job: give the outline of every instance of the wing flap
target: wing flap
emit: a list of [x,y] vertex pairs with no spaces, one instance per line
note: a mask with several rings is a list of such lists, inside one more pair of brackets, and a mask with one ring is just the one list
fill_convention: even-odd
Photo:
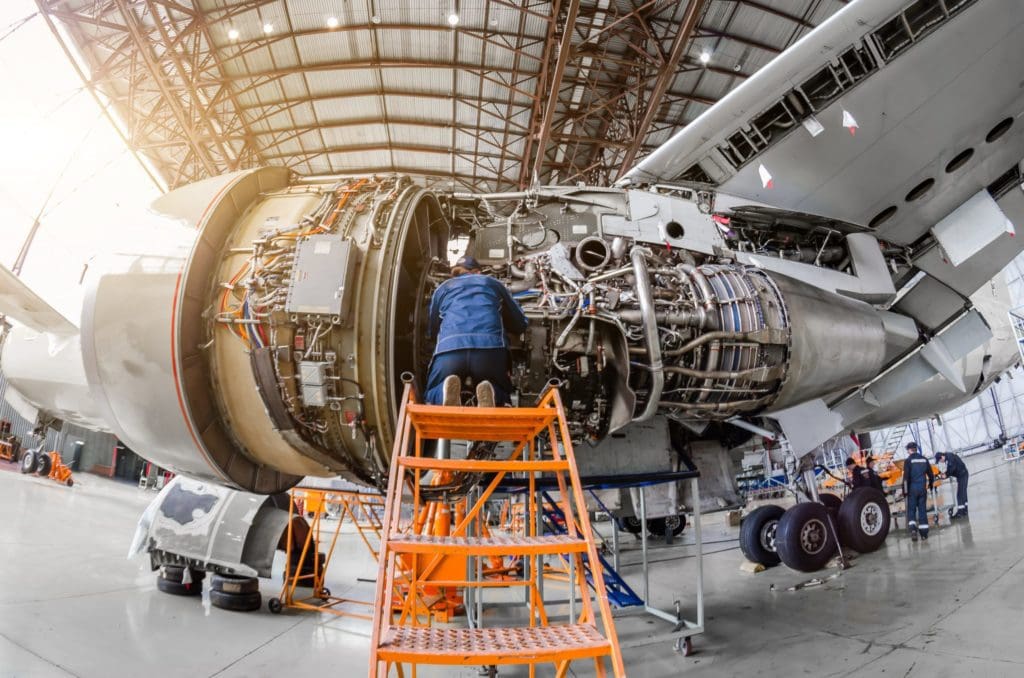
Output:
[[65,336],[70,336],[78,333],[78,328],[71,322],[34,292],[14,274],[5,267],[0,264],[0,313],[14,319],[37,332]]

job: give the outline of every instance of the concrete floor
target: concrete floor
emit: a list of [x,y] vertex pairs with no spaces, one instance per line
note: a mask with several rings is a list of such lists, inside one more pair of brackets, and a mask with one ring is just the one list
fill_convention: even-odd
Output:
[[[882,551],[856,559],[854,567],[819,587],[785,591],[810,577],[781,567],[755,576],[739,572],[741,557],[735,545],[736,528],[726,528],[717,517],[707,517],[705,560],[707,633],[695,639],[696,654],[684,659],[665,642],[623,652],[630,676],[928,676],[1019,676],[1024,674],[1024,643],[1017,643],[1024,606],[1024,515],[1024,465],[1003,465],[997,452],[970,458],[972,522],[941,526],[926,545],[894,533]],[[209,607],[209,602],[160,594],[146,562],[125,560],[137,517],[155,494],[94,476],[80,475],[73,489],[13,472],[13,466],[0,462],[0,621],[0,676],[66,676],[97,677],[363,675],[367,656],[369,622],[310,613],[233,613]],[[695,585],[692,547],[658,547],[651,570],[653,603],[667,608],[679,599],[687,612]],[[355,578],[375,576],[375,564],[353,534],[342,535],[337,552],[347,557],[332,566],[330,585],[335,594],[370,600],[373,585]],[[634,639],[666,630],[665,623],[629,617],[618,622],[621,638]],[[279,579],[261,581],[265,599],[278,593]],[[475,671],[426,673],[420,675],[476,675]],[[574,675],[590,675],[593,667],[580,664]],[[500,676],[526,675],[516,669],[502,668]],[[626,567],[627,578],[636,578],[638,567]],[[624,555],[625,563],[639,560],[635,552]]]

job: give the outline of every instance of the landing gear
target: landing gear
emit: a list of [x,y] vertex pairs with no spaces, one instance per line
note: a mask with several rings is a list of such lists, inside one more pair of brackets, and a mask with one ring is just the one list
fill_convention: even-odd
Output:
[[779,558],[786,565],[792,569],[805,572],[814,572],[824,567],[837,551],[837,543],[832,528],[828,509],[822,504],[815,502],[809,502],[796,505],[784,512],[778,522],[775,543]]
[[818,500],[828,509],[834,520],[837,520],[838,514],[844,501],[838,496],[831,493],[819,493]]
[[211,580],[210,601],[213,606],[222,609],[234,611],[257,611],[263,602],[259,590],[259,579],[252,577],[215,574]]
[[29,450],[24,453],[21,462],[20,469],[22,474],[30,474],[36,471],[39,455],[36,451]]
[[646,520],[647,529],[650,534],[657,536],[664,536],[669,530],[672,537],[679,536],[684,530],[686,526],[686,518],[684,513],[660,518],[654,518]]
[[842,503],[838,513],[838,526],[841,543],[861,553],[868,553],[877,550],[884,542],[888,534],[891,522],[890,508],[883,493],[874,488],[862,487],[852,491]]
[[741,524],[740,535],[740,548],[745,557],[752,562],[769,567],[780,564],[780,557],[776,548],[776,538],[779,522],[785,512],[784,508],[774,505],[766,505],[757,508],[744,518]]
[[160,569],[157,576],[157,588],[162,592],[174,595],[185,596],[198,596],[202,594],[202,584],[206,572],[189,568],[189,583],[183,582],[185,567],[164,564]]

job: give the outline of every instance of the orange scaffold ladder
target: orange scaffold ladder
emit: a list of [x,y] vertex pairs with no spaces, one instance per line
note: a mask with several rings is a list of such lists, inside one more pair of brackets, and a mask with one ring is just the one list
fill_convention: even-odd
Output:
[[[536,407],[513,408],[440,407],[417,403],[411,384],[406,384],[396,432],[383,523],[383,540],[378,563],[377,600],[371,644],[369,676],[387,676],[394,665],[401,676],[407,663],[416,676],[416,665],[528,665],[531,678],[538,664],[554,664],[557,676],[565,676],[572,660],[594,660],[597,676],[607,676],[606,657],[616,678],[626,675],[559,392],[553,387],[547,390]],[[528,623],[514,627],[456,628],[432,626],[421,591],[428,586],[469,587],[521,586],[527,589]],[[421,489],[429,487],[422,480],[428,471],[483,474],[485,485],[446,535],[417,534],[411,525],[402,525],[403,505],[416,517],[428,508]],[[485,535],[482,527],[483,507],[507,474],[515,474],[530,490],[525,536]],[[570,595],[580,598],[580,611],[565,623],[551,623],[542,596],[543,557],[550,554],[575,559],[575,578]],[[439,459],[423,455],[425,441],[442,439],[514,444],[514,448],[505,459]],[[539,534],[536,482],[541,473],[554,474],[559,490],[559,502],[566,518],[567,534]],[[501,582],[468,578],[470,557],[520,556],[534,560],[521,579]],[[439,580],[432,574],[454,558],[463,561],[463,578]],[[584,555],[595,570],[593,595],[585,578]]]

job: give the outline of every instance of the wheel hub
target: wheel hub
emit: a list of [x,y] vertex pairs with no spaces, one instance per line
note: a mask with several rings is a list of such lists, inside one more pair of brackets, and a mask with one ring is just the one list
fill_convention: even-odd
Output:
[[774,520],[766,523],[762,528],[760,537],[760,541],[763,548],[768,551],[774,553],[776,552],[776,536],[778,525],[778,520]]
[[802,526],[800,532],[800,544],[803,551],[809,555],[813,555],[818,553],[824,549],[826,543],[827,529],[823,522],[817,519],[812,519]]
[[862,508],[860,516],[860,523],[863,533],[869,536],[875,536],[881,531],[883,520],[881,508],[875,503],[872,502],[867,504]]

